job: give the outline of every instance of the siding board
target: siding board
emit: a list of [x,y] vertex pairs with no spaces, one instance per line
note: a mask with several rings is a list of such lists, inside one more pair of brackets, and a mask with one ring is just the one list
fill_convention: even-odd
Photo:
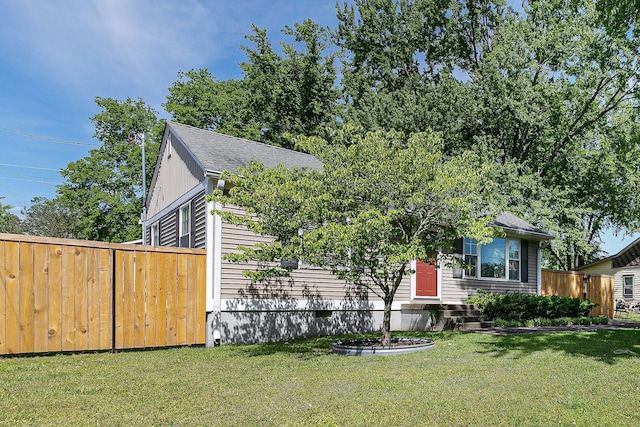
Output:
[[[243,276],[243,270],[254,270],[258,268],[258,263],[254,262],[245,264],[232,263],[223,259],[221,269],[221,280],[222,284],[221,299],[250,298],[273,298],[277,296],[281,298],[315,301],[370,300],[379,300],[377,296],[368,293],[366,289],[347,284],[333,275],[329,270],[318,268],[301,268],[291,272],[291,277],[275,281],[268,286],[263,284],[252,285],[250,279]],[[222,229],[222,254],[235,253],[238,246],[251,246],[258,242],[266,243],[270,241],[268,237],[256,235],[244,227],[223,222]],[[411,301],[410,276],[406,275],[399,288],[393,301]],[[225,209],[236,213],[240,211],[237,207],[225,207]]]
[[193,207],[194,226],[192,232],[194,237],[193,244],[193,248],[200,248],[204,249],[206,245],[206,216],[211,214],[206,211],[205,191],[204,190],[194,198]]

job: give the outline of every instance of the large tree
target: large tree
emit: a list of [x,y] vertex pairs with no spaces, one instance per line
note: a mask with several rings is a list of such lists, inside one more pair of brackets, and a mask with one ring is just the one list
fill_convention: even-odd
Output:
[[[484,241],[494,231],[487,226],[493,209],[489,181],[490,166],[483,164],[477,153],[465,152],[449,158],[443,154],[444,143],[438,135],[430,132],[405,135],[395,131],[370,132],[365,135],[344,130],[337,133],[330,144],[319,138],[302,138],[298,144],[323,160],[323,170],[289,170],[283,167],[268,169],[256,162],[236,174],[227,172],[222,176],[232,185],[228,195],[214,192],[214,199],[222,203],[244,207],[245,213],[220,212],[227,221],[247,227],[255,233],[276,238],[270,243],[240,248],[241,252],[227,257],[238,262],[252,261],[273,262],[293,259],[330,269],[339,278],[366,289],[384,301],[382,344],[389,345],[391,305],[396,292],[404,277],[411,273],[410,263],[413,259],[432,260],[439,251],[451,249],[454,240],[464,235]],[[272,274],[287,275],[287,270],[270,264],[269,268],[248,273],[256,280],[263,280]]]
[[31,201],[31,205],[23,210],[22,230],[26,235],[76,239],[75,232],[79,216],[78,212],[71,206],[66,206],[61,203],[60,199],[56,198],[50,200],[43,197],[36,197]]
[[324,136],[327,127],[333,127],[337,124],[339,92],[335,84],[336,78],[335,52],[328,51],[330,39],[328,30],[309,20],[305,20],[302,24],[296,24],[292,27],[287,26],[283,31],[284,35],[293,39],[291,43],[280,43],[284,55],[277,54],[267,36],[266,30],[253,26],[253,34],[246,37],[253,45],[242,47],[247,56],[247,62],[240,64],[244,74],[243,83],[248,96],[247,105],[249,112],[259,125],[262,132],[261,141],[290,148],[290,139],[282,136],[286,134],[313,136]]
[[162,105],[172,116],[173,120],[180,123],[225,134],[249,139],[258,140],[261,136],[261,128],[248,109],[248,95],[243,81],[231,79],[224,81],[216,80],[207,69],[196,69],[178,73],[178,80],[170,87],[166,103]]
[[627,32],[604,31],[594,0],[540,0],[523,3],[523,10],[517,13],[502,1],[468,0],[436,2],[425,0],[358,0],[339,9],[337,41],[345,49],[344,89],[347,96],[349,117],[370,129],[383,128],[416,131],[429,126],[443,133],[449,153],[470,149],[482,154],[487,162],[499,164],[504,170],[496,177],[510,210],[555,233],[557,237],[550,248],[548,259],[554,267],[570,269],[597,257],[601,234],[607,229],[638,230],[640,214],[635,181],[639,172],[638,161],[628,154],[637,151],[628,138],[633,134],[633,117],[638,87],[639,46],[635,37]]
[[142,164],[141,147],[131,142],[133,135],[145,133],[147,185],[150,181],[155,165],[163,124],[157,117],[157,113],[141,99],[120,101],[110,98],[96,97],[96,103],[103,110],[91,118],[95,126],[94,137],[103,143],[101,147],[90,151],[89,155],[68,165],[61,173],[65,181],[57,190],[57,197],[62,205],[78,213],[79,217],[74,232],[76,238],[95,240],[120,242],[141,238],[141,227],[139,223],[142,210]]

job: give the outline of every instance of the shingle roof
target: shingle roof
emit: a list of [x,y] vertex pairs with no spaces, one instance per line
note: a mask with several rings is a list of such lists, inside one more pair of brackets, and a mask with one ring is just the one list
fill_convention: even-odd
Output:
[[638,238],[617,253],[599,260],[579,267],[577,270],[581,270],[606,261],[611,261],[611,268],[620,268],[633,265],[635,267],[640,259],[640,238]]
[[311,155],[244,139],[221,134],[169,121],[167,125],[173,132],[187,147],[209,173],[219,173],[225,170],[235,171],[240,167],[246,166],[254,159],[259,161],[267,167],[275,167],[279,164],[291,169],[308,167],[321,170],[322,164],[318,159]]
[[496,219],[491,222],[491,225],[501,227],[507,232],[537,237],[543,239],[551,239],[554,237],[520,218],[507,212],[503,212],[496,217]]

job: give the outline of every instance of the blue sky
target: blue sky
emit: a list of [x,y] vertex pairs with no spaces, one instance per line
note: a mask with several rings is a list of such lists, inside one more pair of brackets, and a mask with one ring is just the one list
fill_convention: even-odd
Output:
[[[252,22],[267,30],[272,41],[276,42],[283,27],[310,18],[322,25],[335,25],[335,0],[178,0],[36,0],[22,1],[0,0],[3,22],[0,31],[0,145],[0,203],[14,205],[16,214],[36,196],[51,198],[55,195],[55,185],[63,182],[58,171],[69,163],[84,157],[97,141],[92,138],[93,126],[89,118],[100,111],[93,102],[96,96],[120,99],[140,97],[166,117],[161,105],[165,100],[167,89],[176,80],[178,71],[207,67],[217,79],[241,78],[238,64],[246,59],[240,48]],[[631,241],[608,235],[606,250],[613,254]]]
[[[267,30],[273,41],[277,40],[283,27],[310,17],[322,25],[334,25],[336,0],[225,0],[134,0],[36,0],[22,1],[0,0],[3,22],[0,31],[0,141],[2,149],[0,160],[0,191],[1,203],[14,205],[16,214],[36,196],[54,197],[55,185],[63,182],[58,172],[70,162],[84,157],[97,141],[92,139],[93,126],[89,118],[100,111],[93,102],[96,96],[120,99],[140,97],[166,117],[161,105],[166,99],[167,89],[177,78],[177,72],[206,66],[218,79],[241,78],[238,64],[246,59],[240,48],[252,22]],[[30,137],[22,134],[80,143],[68,144]]]

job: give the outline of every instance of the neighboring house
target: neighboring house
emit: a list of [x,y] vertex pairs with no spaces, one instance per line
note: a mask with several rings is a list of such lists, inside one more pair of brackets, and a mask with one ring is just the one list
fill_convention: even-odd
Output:
[[637,239],[629,245],[616,254],[596,262],[578,268],[577,271],[587,274],[609,275],[614,277],[614,296],[615,302],[622,301],[629,303],[640,302],[640,239]]
[[[156,168],[149,191],[145,242],[154,245],[206,248],[207,252],[207,344],[211,345],[217,342],[247,342],[286,339],[298,336],[356,332],[379,330],[382,319],[383,302],[363,289],[348,285],[337,279],[327,270],[301,265],[291,273],[291,277],[265,284],[252,284],[242,274],[244,270],[258,268],[258,264],[235,264],[224,260],[224,255],[237,250],[238,245],[251,245],[266,238],[250,233],[247,229],[223,222],[220,216],[211,214],[216,206],[204,198],[216,188],[224,189],[225,184],[219,177],[224,170],[234,171],[255,159],[270,167],[280,164],[290,168],[321,168],[321,161],[310,155],[170,122],[166,125]],[[441,265],[439,269],[416,260],[412,266],[416,273],[406,277],[395,295],[392,318],[392,329],[398,330],[408,323],[401,320],[403,304],[459,304],[480,288],[495,292],[540,293],[540,245],[553,237],[509,213],[502,213],[493,224],[502,228],[506,236],[494,239],[491,244],[479,246],[471,239],[456,241],[456,256],[470,266],[467,270]]]

